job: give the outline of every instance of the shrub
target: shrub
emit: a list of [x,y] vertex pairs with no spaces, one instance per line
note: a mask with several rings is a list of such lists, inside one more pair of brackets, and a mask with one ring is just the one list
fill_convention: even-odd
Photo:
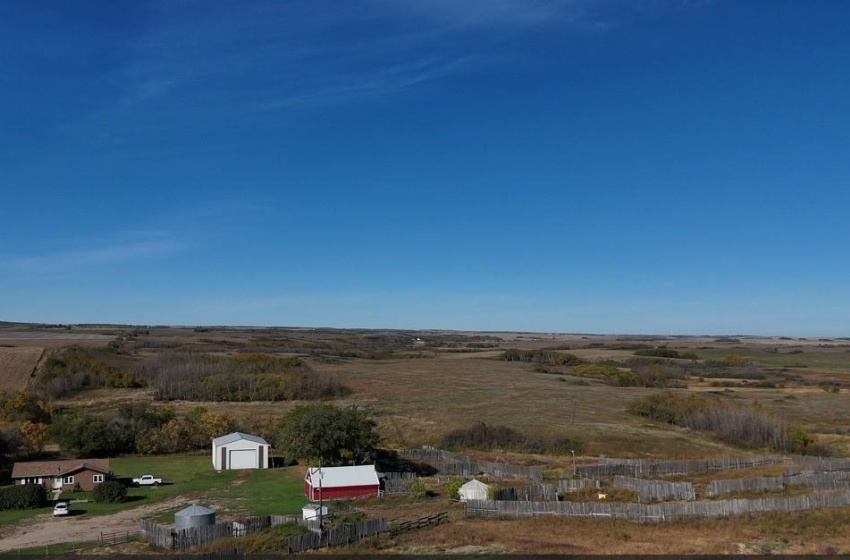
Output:
[[485,450],[504,449],[536,453],[560,453],[580,450],[581,446],[579,442],[562,437],[550,439],[531,438],[512,428],[502,425],[489,425],[483,422],[479,422],[467,428],[453,430],[442,437],[442,446],[448,449],[476,449]]
[[414,497],[419,498],[425,497],[427,494],[427,488],[421,479],[417,478],[413,480],[410,486],[410,490]]
[[581,360],[576,356],[572,354],[548,350],[530,350],[508,349],[502,354],[501,359],[505,361],[515,362],[513,361],[556,366],[564,366],[580,364]]
[[18,485],[0,489],[0,511],[4,510],[19,509],[33,509],[46,506],[48,502],[47,493],[44,487],[39,484],[27,484],[23,485]]
[[453,479],[448,481],[446,485],[446,490],[448,498],[454,500],[459,500],[460,496],[459,491],[464,482],[458,479]]
[[326,372],[315,372],[300,358],[283,358],[260,353],[252,353],[229,357],[216,356],[194,352],[171,352],[157,355],[139,365],[131,381],[142,380],[150,386],[156,399],[162,400],[221,401],[237,401],[241,402],[321,399],[344,396],[350,391],[338,382],[335,376]]
[[442,439],[442,446],[449,449],[472,448],[487,450],[497,448],[517,448],[524,442],[525,438],[521,433],[509,427],[501,425],[494,426],[479,422],[467,428],[455,430],[445,435]]
[[640,356],[671,358],[676,359],[681,357],[678,351],[664,347],[655,347],[657,348],[645,349],[641,349],[634,352],[635,355]]
[[748,407],[715,398],[707,398],[694,395],[684,396],[671,393],[663,393],[648,396],[633,403],[629,409],[632,413],[659,421],[700,431],[711,432],[724,442],[754,448],[768,447],[780,451],[807,454],[815,450],[819,453],[829,453],[829,448],[825,446],[817,446],[817,439],[800,426],[788,425],[763,412],[757,402]]
[[127,488],[119,482],[114,480],[107,480],[96,486],[93,492],[93,498],[96,503],[118,503],[124,501],[127,495]]

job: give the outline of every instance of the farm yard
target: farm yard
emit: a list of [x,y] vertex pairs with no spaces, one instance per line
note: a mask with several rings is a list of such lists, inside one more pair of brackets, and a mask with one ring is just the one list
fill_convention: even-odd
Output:
[[[345,551],[369,553],[685,553],[850,553],[850,538],[843,529],[850,520],[845,466],[822,472],[799,457],[808,452],[846,458],[850,452],[850,433],[844,412],[850,408],[850,341],[843,339],[789,339],[746,337],[625,337],[590,335],[281,329],[78,326],[44,333],[51,344],[33,345],[40,335],[4,327],[0,333],[0,377],[7,392],[40,390],[50,415],[86,415],[112,422],[117,410],[154,410],[189,430],[195,421],[261,428],[259,418],[273,423],[299,406],[317,400],[343,407],[354,404],[374,417],[382,449],[442,448],[450,441],[452,450],[469,457],[470,470],[443,471],[420,477],[424,489],[351,502],[358,516],[387,519],[389,527],[446,514],[449,521],[351,544]],[[164,431],[142,448],[111,460],[116,476],[136,476],[150,471],[175,484],[130,490],[125,504],[89,504],[79,521],[117,516],[164,523],[191,500],[216,507],[224,518],[298,513],[304,502],[302,465],[263,471],[212,471],[209,456],[165,448]],[[742,468],[679,472],[628,471],[628,461],[675,461],[692,464],[712,457],[745,462],[767,456],[783,459]],[[757,421],[774,435],[770,444],[736,439],[698,414],[715,409]],[[53,525],[46,509],[0,512],[3,540],[26,531],[32,544]],[[448,500],[451,481],[475,476],[515,499],[467,505]],[[155,384],[166,374],[178,390],[180,375],[207,375],[206,393],[164,394]],[[514,473],[539,472],[539,477],[493,475],[495,465],[516,465]],[[685,402],[697,404],[659,422],[660,415]],[[44,453],[70,453],[49,439]],[[713,511],[713,515],[678,515],[678,501],[686,511]],[[600,487],[608,499],[597,500]]]

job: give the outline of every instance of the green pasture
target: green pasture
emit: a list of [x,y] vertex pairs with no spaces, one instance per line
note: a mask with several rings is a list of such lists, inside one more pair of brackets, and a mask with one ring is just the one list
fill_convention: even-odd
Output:
[[[216,472],[212,467],[210,455],[147,456],[131,456],[110,459],[110,465],[117,479],[121,480],[148,474],[163,478],[164,484],[157,487],[129,488],[126,501],[115,504],[102,504],[91,502],[91,492],[64,492],[59,499],[90,501],[71,505],[77,515],[104,515],[157,503],[176,497],[185,498],[185,504],[155,517],[159,521],[173,521],[173,512],[195,503],[211,506],[218,512],[248,515],[288,514],[300,513],[300,509],[307,501],[303,491],[303,477],[292,469],[272,469]],[[52,515],[52,505],[41,509],[0,511],[0,525],[5,526],[16,524],[40,515]]]

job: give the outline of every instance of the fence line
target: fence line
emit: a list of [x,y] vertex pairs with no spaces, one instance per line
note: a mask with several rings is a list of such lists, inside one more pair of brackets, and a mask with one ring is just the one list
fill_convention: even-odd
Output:
[[448,512],[440,512],[440,513],[424,517],[411,521],[401,522],[389,528],[390,535],[394,536],[411,530],[437,525],[448,520],[449,516]]
[[639,492],[639,499],[641,502],[658,501],[662,501],[670,499],[683,500],[692,500],[696,499],[696,492],[691,482],[673,482],[657,480],[648,480],[618,475],[614,477],[613,486],[619,488],[623,488]]
[[806,465],[814,466],[821,471],[833,471],[850,470],[850,458],[841,458],[823,457],[796,455],[791,455],[790,459],[792,463]]
[[399,456],[406,459],[421,461],[430,465],[436,469],[442,474],[447,474],[461,476],[474,476],[480,473],[488,474],[497,479],[514,478],[527,478],[538,481],[542,480],[542,471],[537,467],[532,466],[528,467],[499,462],[477,460],[465,455],[432,448],[422,448],[420,449],[406,449],[398,451]]
[[755,477],[757,478],[736,479],[714,480],[710,481],[707,491],[707,495],[711,497],[735,492],[752,491],[781,490],[785,488],[785,481],[784,477]]
[[727,470],[740,469],[763,465],[782,464],[786,463],[788,459],[778,456],[765,456],[753,458],[733,458],[706,460],[677,461],[653,459],[638,459],[600,458],[596,464],[590,465],[580,465],[576,467],[576,474],[588,478],[622,475],[629,476],[657,476],[680,475],[706,473],[717,470]]
[[802,484],[810,486],[816,492],[826,492],[839,490],[850,491],[850,471],[831,471],[819,473],[811,471],[798,471],[798,474],[775,477],[762,477],[742,479],[715,480],[710,482],[708,488],[708,496],[714,496],[736,492],[751,491],[780,490],[791,484]]
[[491,501],[471,500],[466,502],[466,515],[481,517],[526,517],[551,516],[605,518],[615,518],[638,522],[671,520],[685,518],[704,518],[723,517],[754,512],[779,511],[802,511],[814,509],[845,507],[850,506],[850,491],[841,494],[786,497],[774,498],[679,502],[669,502],[658,504],[621,503],[601,502],[545,502]]
[[380,478],[389,479],[416,479],[418,475],[414,472],[404,472],[388,471],[378,473]]
[[139,535],[139,531],[118,531],[116,532],[100,532],[100,538],[101,546],[113,546],[119,544],[124,544],[130,542],[131,539]]
[[388,532],[387,521],[383,518],[377,518],[363,521],[357,523],[336,525],[327,528],[320,533],[311,532],[306,534],[290,536],[287,540],[287,553],[292,554],[307,550],[349,544],[365,538]]
[[558,493],[568,493],[587,488],[599,488],[601,483],[597,480],[586,478],[584,479],[563,479],[558,481]]
[[499,500],[509,500],[513,501],[517,500],[528,501],[558,501],[558,492],[555,486],[551,484],[538,484],[534,483],[526,486],[514,486],[498,488],[494,490],[494,499]]
[[248,535],[275,526],[285,524],[305,524],[298,516],[286,515],[271,515],[265,516],[251,517],[205,526],[176,530],[171,527],[158,524],[150,520],[144,519],[140,521],[140,528],[139,535],[148,542],[158,547],[169,550],[184,551],[223,538]]
[[415,479],[391,478],[384,480],[383,485],[384,492],[387,494],[397,494],[406,495],[412,493],[411,487]]

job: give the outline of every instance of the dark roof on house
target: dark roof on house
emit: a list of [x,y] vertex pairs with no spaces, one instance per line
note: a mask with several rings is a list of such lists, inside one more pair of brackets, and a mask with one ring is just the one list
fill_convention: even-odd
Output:
[[51,461],[16,462],[13,467],[11,478],[63,476],[83,470],[89,470],[105,474],[110,472],[109,459],[72,459],[74,460]]

